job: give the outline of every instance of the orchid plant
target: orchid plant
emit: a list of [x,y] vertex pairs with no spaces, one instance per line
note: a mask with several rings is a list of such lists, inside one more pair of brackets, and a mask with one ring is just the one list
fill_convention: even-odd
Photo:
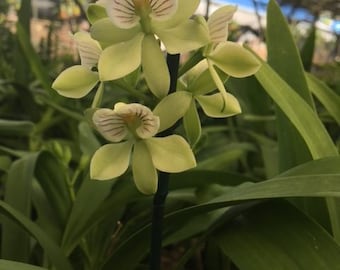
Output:
[[[228,76],[245,77],[255,73],[260,65],[257,59],[247,50],[240,45],[227,40],[228,24],[236,10],[236,6],[225,6],[215,11],[207,21],[201,16],[194,14],[199,4],[199,0],[101,0],[89,6],[88,17],[92,25],[89,33],[81,32],[75,33],[74,38],[80,54],[81,64],[66,69],[54,80],[53,87],[61,95],[72,98],[82,98],[93,89],[97,89],[93,104],[94,111],[90,120],[97,131],[110,143],[99,148],[91,160],[91,179],[104,180],[120,177],[127,169],[131,158],[133,176],[136,186],[143,194],[154,194],[157,189],[157,169],[166,172],[179,172],[193,168],[196,164],[192,148],[198,142],[201,132],[201,126],[198,113],[200,106],[209,117],[227,117],[240,113],[241,109],[237,99],[225,90],[224,83]],[[152,109],[144,105],[136,103],[127,104],[120,102],[114,105],[114,109],[99,108],[105,82],[119,79],[137,71],[158,104]],[[177,89],[170,89],[170,75],[164,54],[191,54],[197,50],[202,56],[180,79]],[[174,126],[182,117],[187,138],[174,134],[164,137],[156,137],[157,134]]]

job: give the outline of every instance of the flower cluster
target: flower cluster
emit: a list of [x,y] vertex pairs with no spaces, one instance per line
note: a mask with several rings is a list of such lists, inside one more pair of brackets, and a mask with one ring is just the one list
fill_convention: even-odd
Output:
[[[99,133],[110,142],[97,150],[91,160],[90,170],[92,179],[105,180],[115,178],[123,174],[128,168],[131,161],[134,181],[138,189],[145,194],[153,194],[157,188],[157,170],[168,172],[180,172],[192,168],[197,164],[190,146],[184,138],[178,135],[172,135],[165,137],[156,137],[157,134],[169,128],[182,118],[188,141],[193,145],[199,140],[201,128],[197,110],[199,105],[209,117],[226,117],[240,113],[241,109],[237,99],[225,90],[224,84],[228,77],[245,77],[255,73],[259,67],[259,62],[250,52],[238,44],[227,41],[228,25],[237,7],[227,5],[215,11],[207,21],[201,16],[192,16],[199,5],[200,0],[100,0],[88,7],[87,15],[92,25],[90,32],[79,32],[73,36],[78,47],[81,63],[65,70],[57,77],[52,86],[61,95],[72,98],[82,98],[93,89],[97,89],[92,107],[95,109],[91,121]],[[136,103],[127,104],[119,102],[111,109],[98,109],[105,82],[120,79],[136,71],[158,102],[152,112],[147,106]],[[195,51],[200,53],[202,61],[194,64],[189,71],[178,80],[178,89],[173,89],[174,93],[169,94],[170,76],[163,50],[170,54],[189,53]]]

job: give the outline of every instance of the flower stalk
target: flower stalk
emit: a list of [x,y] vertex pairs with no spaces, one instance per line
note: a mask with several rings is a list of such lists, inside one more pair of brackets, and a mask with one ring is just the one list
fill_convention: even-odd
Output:
[[[150,256],[150,270],[161,270],[161,258],[162,240],[163,218],[165,202],[168,194],[169,173],[164,172],[160,172],[157,190],[153,200],[152,221],[151,235]],[[169,70],[170,76],[170,82],[169,93],[176,91],[178,72],[180,55],[178,54],[173,55],[169,54],[167,56],[167,65]],[[173,128],[171,128],[163,132],[164,135],[171,135]]]

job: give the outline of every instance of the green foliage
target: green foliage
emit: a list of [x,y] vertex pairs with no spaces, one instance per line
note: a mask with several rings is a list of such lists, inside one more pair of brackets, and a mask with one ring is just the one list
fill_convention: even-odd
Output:
[[[174,132],[188,139],[196,156],[197,168],[170,175],[169,194],[165,210],[163,238],[163,260],[171,262],[170,269],[238,269],[242,270],[275,269],[339,269],[340,261],[339,231],[340,167],[339,148],[340,98],[335,89],[340,85],[330,85],[304,70],[300,56],[286,22],[274,1],[270,1],[268,12],[267,40],[269,51],[269,61],[261,66],[254,76],[243,78],[228,78],[215,66],[215,70],[220,82],[239,100],[243,113],[228,119],[213,119],[206,116],[206,112],[193,97],[219,93],[208,71],[195,78],[180,78],[179,91],[160,102],[148,92],[146,82],[139,79],[141,70],[137,69],[127,77],[101,85],[103,92],[98,98],[103,106],[111,108],[118,102],[142,102],[155,109],[154,114],[161,116],[167,114],[167,104],[174,108],[178,102],[183,108],[169,115],[162,127],[162,131],[175,124]],[[4,67],[0,58],[0,174],[1,252],[0,269],[37,270],[42,269],[68,270],[147,269],[150,242],[152,197],[143,195],[134,187],[131,168],[116,179],[107,181],[94,181],[90,179],[90,158],[104,141],[93,130],[84,117],[84,111],[92,106],[91,101],[95,94],[91,92],[81,100],[70,100],[59,96],[51,88],[52,81],[51,74],[57,74],[57,70],[46,70],[29,41],[29,34],[20,19],[15,37],[31,74],[26,83],[9,72],[17,69],[17,62],[5,59],[11,66]],[[168,164],[160,143],[151,145],[152,152],[159,157],[154,162],[159,167],[180,166],[174,162]],[[101,24],[106,16],[100,8],[92,5],[89,11],[92,21]],[[203,58],[202,52],[197,52],[183,67],[182,72],[187,71]],[[311,57],[311,46],[305,46],[304,63]],[[183,141],[175,141],[165,145],[174,150]],[[0,49],[9,49],[1,41]],[[12,37],[8,37],[7,44],[12,44]],[[85,115],[92,115],[95,111],[89,110]],[[176,103],[176,98],[186,97]],[[149,160],[142,160],[149,166]],[[220,59],[211,58],[219,63]],[[184,116],[183,123],[179,119]]]

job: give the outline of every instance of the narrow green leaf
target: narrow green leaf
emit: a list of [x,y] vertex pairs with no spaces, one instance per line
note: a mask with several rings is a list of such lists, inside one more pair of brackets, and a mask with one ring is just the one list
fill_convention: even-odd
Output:
[[65,250],[66,254],[70,254],[71,252],[84,236],[91,226],[89,226],[91,217],[95,211],[98,207],[108,195],[111,189],[113,181],[94,181],[86,178],[77,194],[76,200],[75,200],[70,214],[68,220],[64,233],[62,243],[63,249]]
[[228,226],[224,226],[225,229],[216,235],[215,239],[225,254],[242,270],[283,270],[287,269],[292,270],[309,269],[309,270],[332,269],[340,269],[340,248],[331,237],[320,225],[316,223],[292,206],[286,202],[280,201],[271,201],[250,209],[242,214],[242,220],[237,220]]
[[61,227],[65,226],[72,204],[72,202],[68,185],[68,177],[67,168],[58,160],[54,156],[48,152],[44,152],[40,154],[35,170],[35,175],[39,183],[49,199],[52,207],[53,208],[58,219]]
[[27,264],[19,263],[19,262],[4,260],[0,260],[0,270],[9,270],[13,269],[18,270],[48,270],[47,268],[43,268]]
[[[14,162],[9,170],[6,184],[5,195],[5,202],[10,205],[25,216],[29,217],[31,213],[31,189],[35,166],[39,154],[31,154]],[[29,254],[30,238],[28,234],[8,219],[4,219],[2,223],[2,231],[1,252],[2,258],[24,262],[28,262]]]
[[248,182],[256,182],[256,180],[252,178],[242,175],[234,174],[229,172],[206,170],[201,170],[197,169],[176,174],[171,174],[170,177],[169,190],[182,189],[191,188],[193,187],[198,188],[203,187],[207,185],[214,184],[218,184],[226,186],[236,186]]
[[29,121],[20,121],[10,120],[0,119],[0,135],[4,135],[6,136],[10,135],[15,136],[29,136],[32,131],[34,127],[33,123]]
[[4,202],[0,200],[0,212],[15,222],[33,236],[38,242],[44,250],[46,254],[50,260],[57,270],[73,270],[73,269],[69,262],[61,250],[37,225],[27,218],[22,214]]
[[51,89],[51,85],[52,83],[48,76],[46,68],[43,65],[38,55],[35,51],[30,41],[29,35],[28,34],[25,30],[24,26],[20,23],[17,23],[17,34],[20,44],[21,47],[33,73],[42,85],[45,90],[49,90]]
[[13,65],[15,68],[15,81],[21,85],[27,85],[30,81],[30,66],[29,59],[26,58],[27,55],[21,39],[20,32],[21,28],[26,34],[27,46],[31,46],[30,39],[30,23],[32,12],[32,0],[28,0],[26,1],[20,2],[20,8],[18,11],[18,22],[16,23],[17,33],[14,45],[14,54]]
[[312,98],[308,88],[301,59],[299,53],[298,49],[295,43],[288,24],[278,4],[275,0],[271,0],[268,5],[267,12],[267,35],[268,57],[268,61],[270,65],[299,95],[311,106],[313,106]]
[[[261,199],[281,198],[294,197],[328,197],[335,196],[340,197],[340,174],[322,174],[318,175],[296,176],[282,177],[254,184],[248,183],[235,187],[231,188],[222,195],[208,202],[194,206],[180,209],[165,216],[164,223],[168,226],[175,224],[181,228],[187,221],[196,215],[227,207],[245,201]],[[138,231],[137,231],[122,243],[110,259],[105,270],[113,266],[114,262],[123,269],[133,269],[143,257],[147,255],[148,249],[148,236],[150,232],[150,223]],[[133,252],[133,257],[137,260],[134,262],[124,260],[124,253]]]
[[340,126],[340,96],[323,82],[311,74],[307,74],[307,80],[309,87],[311,91],[324,106],[329,113],[336,121]]
[[304,44],[301,50],[301,56],[303,64],[304,67],[306,71],[310,71],[312,67],[313,61],[314,52],[315,48],[316,34],[316,27],[313,25],[307,38],[306,39]]
[[[313,100],[308,88],[300,55],[289,28],[289,26],[279,6],[275,0],[269,2],[267,9],[267,33],[268,63],[293,90],[298,94],[313,108]],[[312,159],[305,141],[301,138],[301,134],[295,129],[299,128],[291,124],[290,119],[281,108],[277,112],[277,122],[279,150],[279,156],[280,170],[283,171]]]
[[[338,155],[337,150],[321,121],[310,106],[281,78],[279,76],[268,64],[263,63],[261,68],[255,75],[258,80],[262,85],[269,96],[271,96],[277,105],[285,114],[302,136],[308,147],[314,159],[330,156],[334,156]],[[309,132],[312,128],[313,132]],[[289,145],[289,149],[291,149],[291,145]]]

